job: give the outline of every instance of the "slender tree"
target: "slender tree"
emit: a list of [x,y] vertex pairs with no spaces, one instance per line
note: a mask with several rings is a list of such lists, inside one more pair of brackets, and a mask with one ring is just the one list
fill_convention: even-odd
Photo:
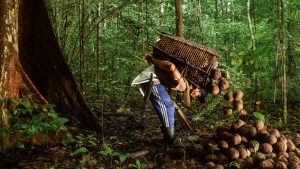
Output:
[[176,20],[176,36],[180,37],[184,37],[183,26],[183,17],[182,4],[182,0],[176,0],[175,6]]
[[284,0],[280,0],[280,19],[281,23],[280,32],[281,52],[282,62],[282,88],[283,102],[283,106],[284,120],[286,125],[287,123],[287,95],[286,72],[286,66],[285,49],[284,41],[285,39],[285,33],[284,35],[285,27],[284,13],[285,11],[284,4]]
[[[100,89],[99,85],[100,67],[100,36],[99,38],[100,32],[99,32],[100,30],[100,24],[97,25],[96,34],[96,90],[98,94]],[[97,17],[101,16],[100,15],[101,9],[101,4],[99,1],[98,6],[96,13]]]
[[79,22],[80,22],[79,26],[80,42],[79,49],[80,47],[79,57],[80,55],[80,75],[79,79],[80,89],[83,90],[83,82],[84,66],[84,11],[85,13],[84,6],[84,0],[79,0],[80,7],[79,8]]

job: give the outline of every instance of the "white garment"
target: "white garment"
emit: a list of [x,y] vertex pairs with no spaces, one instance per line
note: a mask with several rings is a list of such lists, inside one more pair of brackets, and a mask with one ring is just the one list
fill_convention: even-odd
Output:
[[151,65],[145,69],[132,81],[131,86],[134,87],[138,87],[142,95],[144,96],[144,93],[140,85],[144,83],[150,82],[149,81],[152,73],[153,75],[153,81],[159,82],[159,81],[156,74],[155,75],[155,70],[154,65]]

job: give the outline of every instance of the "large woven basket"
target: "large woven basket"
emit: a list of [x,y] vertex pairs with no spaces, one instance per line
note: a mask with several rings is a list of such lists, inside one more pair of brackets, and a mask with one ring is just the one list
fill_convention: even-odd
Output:
[[152,45],[153,49],[153,54],[155,58],[163,60],[168,60],[175,64],[177,68],[181,73],[189,82],[198,87],[206,87],[209,77],[212,66],[217,62],[219,52],[218,51],[192,42],[185,39],[170,35],[162,32],[159,36],[159,39],[155,45]]

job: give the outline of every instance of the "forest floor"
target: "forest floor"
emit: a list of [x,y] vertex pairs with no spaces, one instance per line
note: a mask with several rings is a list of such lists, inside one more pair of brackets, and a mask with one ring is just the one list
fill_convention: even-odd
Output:
[[[195,130],[195,134],[191,134],[177,118],[176,121],[176,140],[175,145],[171,146],[166,145],[163,141],[163,137],[160,131],[160,124],[158,118],[153,112],[149,105],[145,108],[142,103],[133,102],[130,110],[120,106],[110,105],[111,110],[106,109],[102,114],[98,114],[103,121],[103,129],[98,129],[104,134],[98,134],[94,132],[73,124],[68,126],[70,132],[73,137],[66,137],[57,144],[50,144],[41,146],[33,145],[27,145],[24,149],[15,148],[4,154],[0,154],[0,169],[20,168],[29,169],[34,168],[38,169],[42,168],[57,169],[75,169],[80,168],[99,169],[138,168],[136,169],[148,168],[177,169],[186,168],[190,169],[197,168],[203,168],[203,159],[197,155],[197,149],[195,140],[204,140],[214,133],[214,129],[212,127],[216,122],[210,120],[198,122],[192,120],[192,115],[187,111],[187,116]],[[216,112],[216,118],[224,118],[221,114]],[[98,111],[102,109],[98,107]]]

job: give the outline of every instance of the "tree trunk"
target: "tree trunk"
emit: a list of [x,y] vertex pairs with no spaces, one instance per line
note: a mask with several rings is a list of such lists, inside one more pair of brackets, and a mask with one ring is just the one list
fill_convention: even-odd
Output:
[[176,0],[175,6],[176,20],[176,36],[180,37],[184,37],[183,32],[183,17],[182,4],[182,0]]
[[[99,36],[100,32],[99,34],[100,28],[100,24],[97,25],[96,34],[96,59],[97,57],[96,64],[96,86],[97,94],[99,94],[100,90],[99,84],[100,68],[100,38]],[[101,6],[100,2],[99,2],[97,10],[97,17],[101,16],[100,15]]]
[[[292,38],[288,38],[287,43],[287,67],[288,65],[287,76],[290,78],[292,78],[294,74],[294,64],[295,60],[293,55],[294,45],[291,39]],[[292,13],[293,12],[289,11],[289,15],[287,25],[287,32],[292,33],[293,29],[293,27],[292,23],[293,23],[292,17]]]
[[80,42],[79,46],[80,50],[79,57],[80,55],[80,78],[79,76],[80,89],[83,90],[83,77],[84,63],[83,59],[84,55],[84,0],[80,0],[79,15],[79,22],[80,22],[79,26]]
[[144,1],[142,0],[141,5],[141,9],[140,14],[141,12],[141,19],[142,23],[141,27],[142,25],[141,31],[142,45],[142,53],[144,57],[146,55],[145,46],[145,37],[144,39],[145,35],[145,31],[144,18]]
[[[42,0],[29,0],[25,1],[11,0],[2,0],[0,3],[0,64],[1,71],[0,76],[0,99],[21,98],[25,98],[38,103],[51,103],[56,105],[56,111],[70,117],[78,117],[89,127],[96,130],[101,128],[98,118],[92,112],[78,88],[70,70],[61,52],[49,20],[46,9]],[[1,127],[9,127],[9,112],[5,111],[7,105],[1,104]],[[5,139],[2,142],[2,149],[6,149],[10,146]]]
[[219,14],[218,5],[218,0],[215,0],[215,16],[214,16],[216,20],[218,17],[218,12]]
[[159,10],[159,23],[161,26],[164,22],[164,16],[163,18],[164,14],[164,4],[163,0],[158,0]]
[[285,53],[284,36],[285,36],[284,33],[285,29],[284,31],[284,0],[280,0],[280,18],[281,26],[280,31],[281,33],[280,38],[281,46],[282,64],[282,83],[283,101],[283,105],[284,121],[286,125],[287,123],[287,92],[286,75],[286,62]]
[[202,24],[202,11],[201,7],[202,9],[201,0],[199,0],[198,3],[197,17],[199,29],[200,35],[200,41],[202,45],[204,42],[204,38]]
[[247,3],[247,10],[248,26],[251,39],[251,49],[254,50],[255,50],[256,46],[255,44],[255,40],[254,33],[252,27],[251,11],[250,7],[251,9],[251,0],[248,0]]

